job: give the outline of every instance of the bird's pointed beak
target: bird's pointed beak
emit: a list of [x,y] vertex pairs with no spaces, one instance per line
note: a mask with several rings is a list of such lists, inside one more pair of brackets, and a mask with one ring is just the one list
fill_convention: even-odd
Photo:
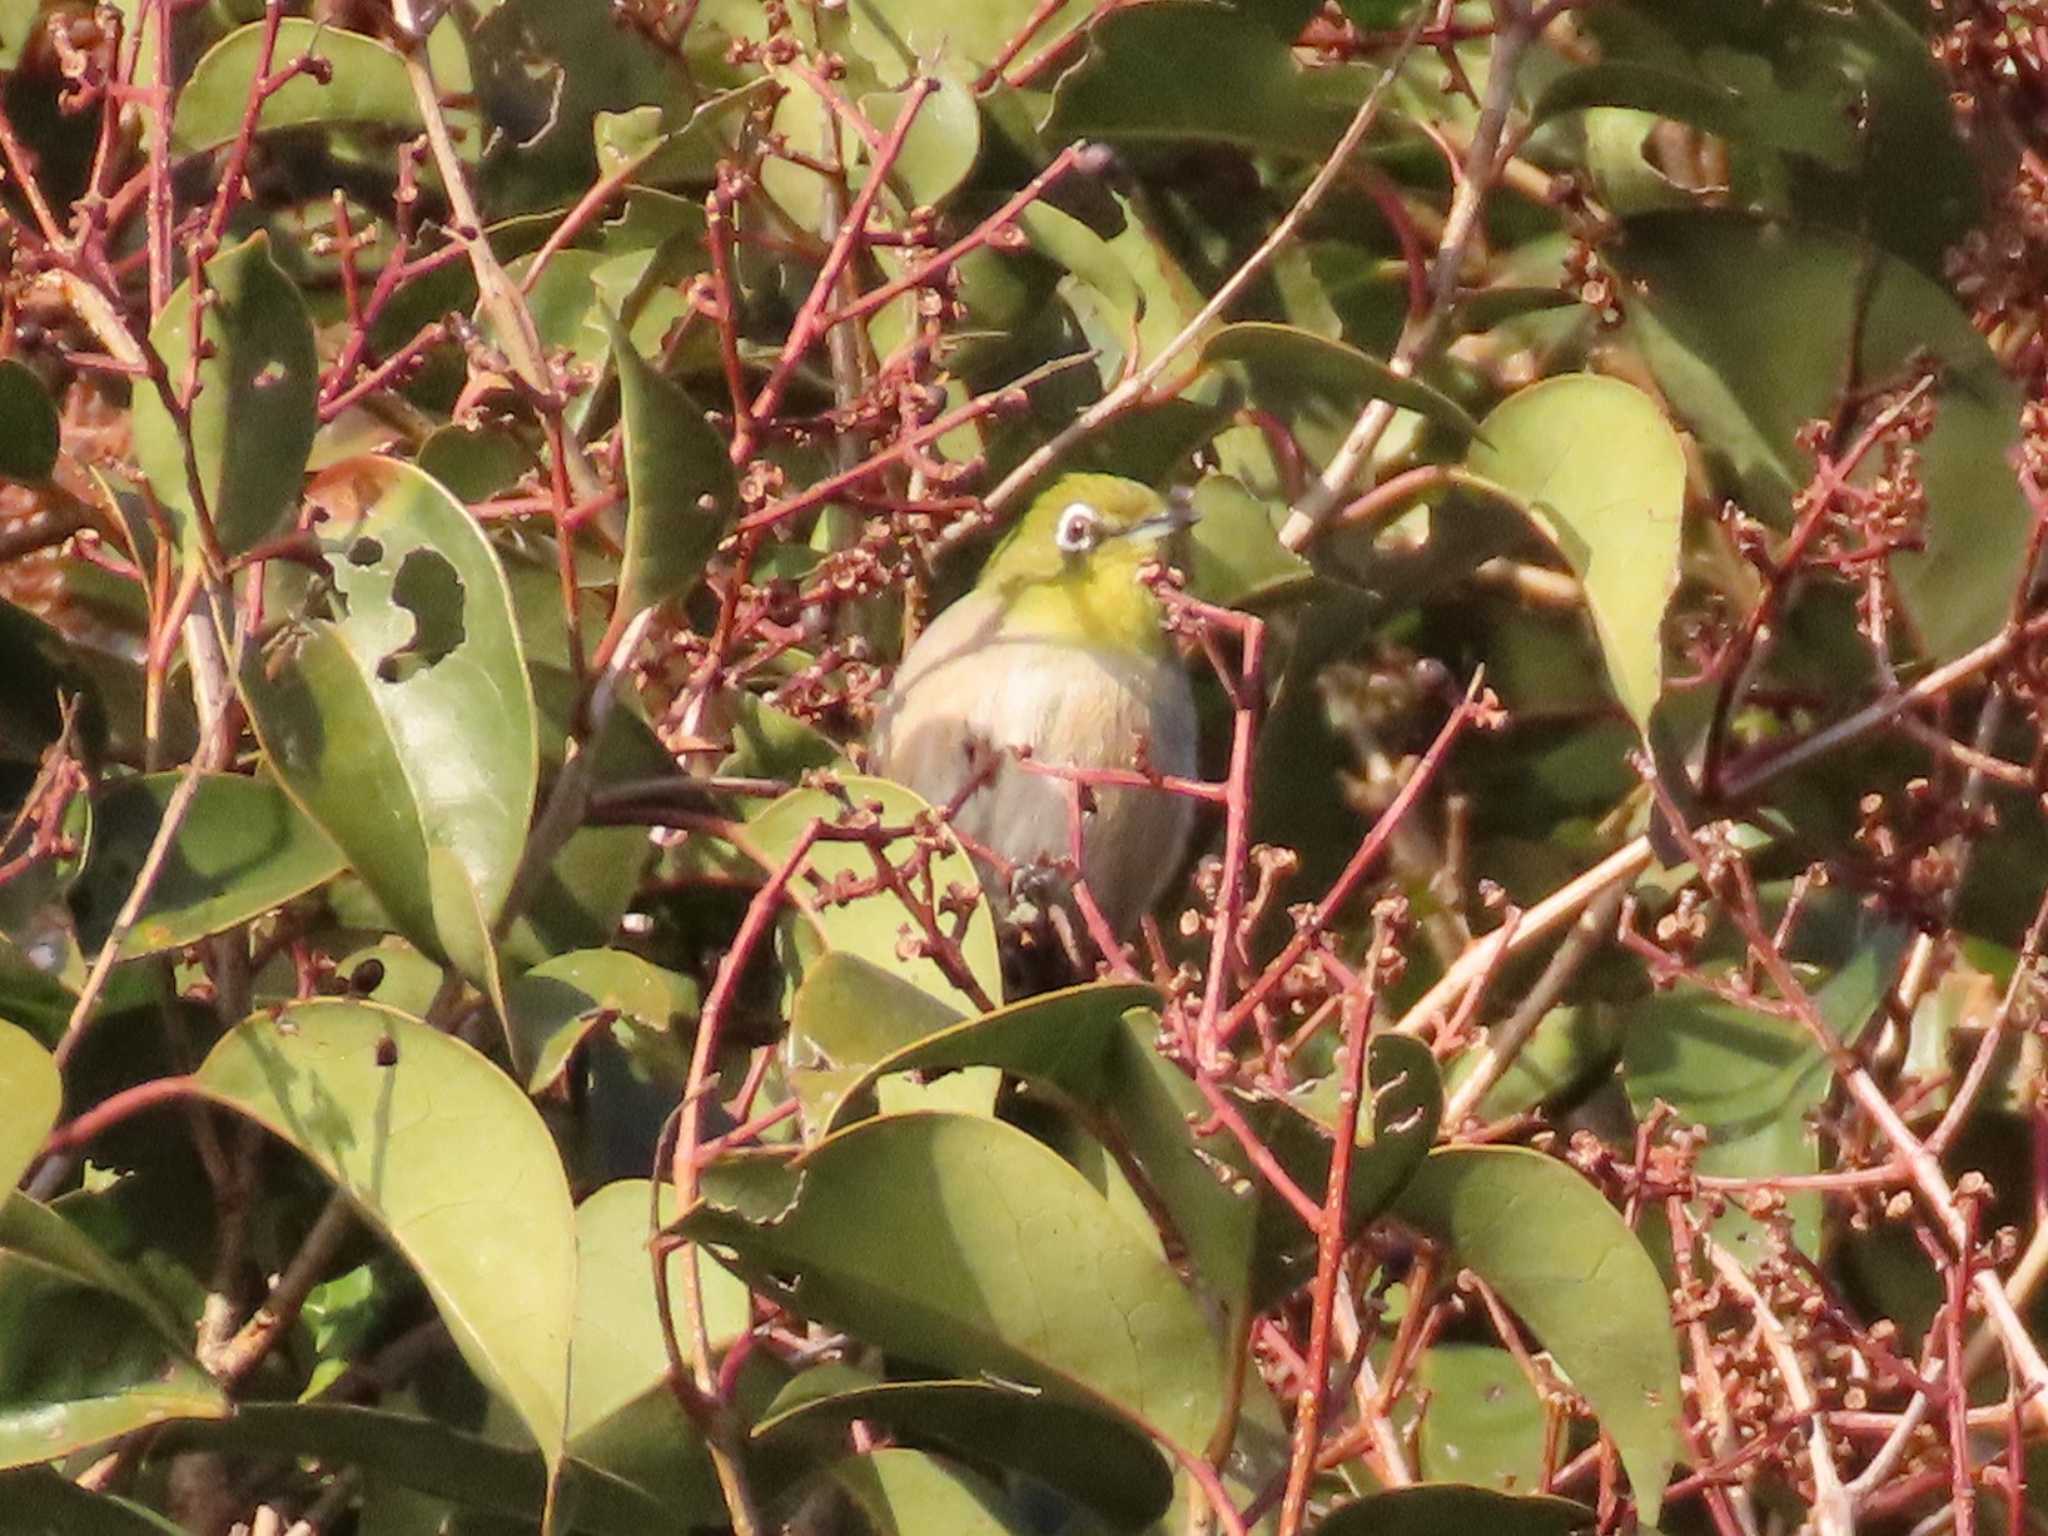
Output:
[[1194,505],[1192,494],[1186,487],[1177,487],[1168,494],[1164,511],[1131,526],[1127,531],[1128,536],[1150,539],[1163,539],[1199,521],[1199,513]]

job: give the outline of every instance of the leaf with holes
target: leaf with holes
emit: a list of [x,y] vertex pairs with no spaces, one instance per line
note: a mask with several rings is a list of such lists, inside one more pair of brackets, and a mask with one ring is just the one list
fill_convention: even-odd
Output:
[[[333,617],[303,617],[246,660],[239,681],[260,741],[282,785],[330,836],[408,939],[455,962],[474,979],[491,974],[486,931],[505,900],[531,818],[538,767],[534,706],[503,572],[482,532],[441,486],[409,464],[370,456],[329,472],[336,494],[321,536],[333,574]],[[340,496],[344,475],[354,500]]]

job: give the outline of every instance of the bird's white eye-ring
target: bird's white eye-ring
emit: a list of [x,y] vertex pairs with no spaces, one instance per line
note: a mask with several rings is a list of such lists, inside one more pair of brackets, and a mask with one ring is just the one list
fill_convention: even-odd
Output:
[[1076,502],[1066,506],[1055,528],[1055,543],[1062,552],[1072,555],[1082,553],[1093,548],[1100,537],[1100,518],[1095,508],[1083,502]]

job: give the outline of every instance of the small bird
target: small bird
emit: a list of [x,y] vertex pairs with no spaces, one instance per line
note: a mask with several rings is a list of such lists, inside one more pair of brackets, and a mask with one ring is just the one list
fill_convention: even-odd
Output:
[[[1163,606],[1138,571],[1160,555],[1161,542],[1193,519],[1189,509],[1128,478],[1069,473],[1040,495],[987,561],[974,588],[935,618],[905,654],[870,738],[873,769],[943,808],[957,798],[995,750],[1003,760],[958,809],[953,824],[966,838],[1007,860],[1020,878],[1014,887],[984,863],[981,878],[1000,912],[1030,888],[1029,877],[1070,853],[1070,784],[1017,766],[1020,749],[1042,763],[1079,768],[1132,768],[1140,756],[1161,775],[1192,776],[1196,770],[1197,730],[1191,686],[1163,625]],[[1098,787],[1082,830],[1081,874],[1112,928],[1126,935],[1158,898],[1177,868],[1191,828],[1192,801],[1160,788]]]

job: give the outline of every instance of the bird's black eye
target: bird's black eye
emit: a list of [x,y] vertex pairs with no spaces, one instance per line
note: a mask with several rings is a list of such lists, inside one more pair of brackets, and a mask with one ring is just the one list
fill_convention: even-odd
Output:
[[1055,529],[1055,542],[1060,550],[1069,555],[1082,553],[1093,548],[1098,541],[1100,532],[1100,519],[1095,509],[1086,503],[1076,502],[1069,505],[1062,513]]

